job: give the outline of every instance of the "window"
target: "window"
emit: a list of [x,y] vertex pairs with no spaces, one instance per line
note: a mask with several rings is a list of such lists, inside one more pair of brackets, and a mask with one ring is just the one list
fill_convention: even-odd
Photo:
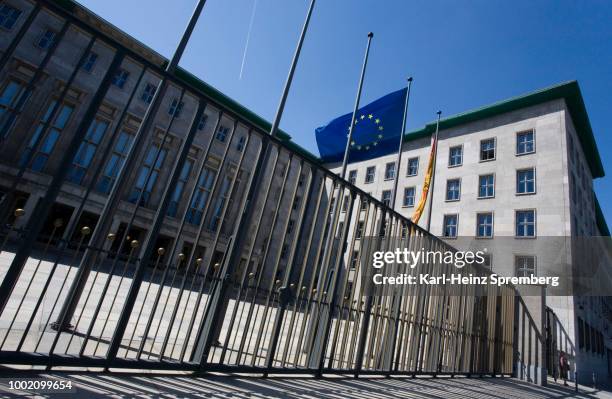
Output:
[[141,98],[141,100],[147,104],[150,104],[156,91],[157,87],[151,83],[147,83],[144,88],[140,98]]
[[177,213],[179,204],[185,187],[187,184],[191,170],[193,166],[193,160],[187,159],[184,164],[182,168],[176,185],[169,203],[168,207],[167,216],[175,217]]
[[394,162],[392,163],[387,163],[385,167],[385,180],[390,180],[395,178],[395,164]]
[[17,105],[21,96],[24,92],[24,86],[20,82],[14,81],[9,81],[2,91],[0,98],[0,120],[4,120],[5,114],[10,116],[5,120],[6,126],[10,128],[16,118],[18,110],[16,108]]
[[13,28],[16,22],[22,13],[22,11],[13,7],[12,7],[7,4],[2,4],[0,7],[0,26],[5,29],[10,30]]
[[530,129],[530,131],[521,132],[517,133],[516,152],[517,155],[527,154],[535,152],[535,148],[534,131]]
[[73,160],[72,166],[68,174],[67,180],[76,184],[81,184],[83,178],[93,159],[98,146],[100,143],[108,127],[108,122],[96,119],[91,124],[85,137],[80,146],[78,151]]
[[177,98],[174,98],[172,101],[168,110],[168,114],[177,118],[180,116],[182,109],[183,109],[184,103]]
[[222,125],[220,125],[215,136],[216,139],[222,142],[225,142],[226,139],[229,131],[229,128]]
[[[364,196],[362,196],[361,199],[361,211],[363,211],[367,210],[368,206],[369,203],[367,198]],[[367,193],[367,195],[371,196],[371,193]]]
[[449,179],[451,180],[447,180],[446,201],[458,201],[460,198],[460,179]]
[[111,188],[119,173],[122,167],[127,154],[131,146],[134,136],[122,130],[116,142],[111,155],[104,169],[103,174],[97,186],[97,191],[104,193],[109,193]]
[[528,169],[518,170],[516,174],[516,194],[530,194],[535,193],[535,169],[533,168]]
[[415,202],[415,187],[406,187],[404,190],[403,206],[406,207],[413,207]]
[[515,262],[516,276],[521,277],[529,277],[536,274],[536,256],[515,255]]
[[191,224],[198,225],[201,223],[203,215],[203,210],[208,200],[214,179],[217,172],[209,168],[205,167],[199,179],[186,216],[186,222]]
[[516,237],[535,237],[535,210],[521,210],[516,212]]
[[401,238],[404,239],[407,237],[408,228],[406,224],[402,223],[401,230]]
[[477,213],[477,231],[476,233],[478,238],[493,238],[493,214],[489,212],[490,213]]
[[209,117],[205,114],[203,114],[198,122],[197,129],[201,131],[202,130],[205,128],[208,118]]
[[495,193],[495,189],[494,176],[493,174],[483,175],[479,176],[479,183],[478,198],[490,198],[494,197]]
[[129,72],[123,69],[119,69],[113,78],[112,83],[116,86],[121,89],[124,88],[125,84],[127,81],[130,74]]
[[375,166],[371,166],[366,169],[365,183],[373,183],[375,178]]
[[[46,128],[56,105],[56,101],[52,101],[35,131],[22,155],[21,162],[22,166],[26,165],[31,161],[31,169],[37,171],[41,171],[44,167],[59,138],[62,131],[65,127],[74,109],[71,105],[61,104],[55,112],[55,118],[49,125],[47,130]],[[46,137],[41,136],[46,129]]]
[[355,236],[356,239],[360,239],[363,235],[364,225],[364,221],[359,221],[357,225]]
[[496,156],[496,142],[494,138],[490,138],[492,139],[481,140],[480,145],[480,160],[485,161],[494,160]]
[[90,51],[86,57],[82,66],[83,67],[81,68],[87,72],[91,72],[93,69],[98,58],[98,54]]
[[345,195],[342,203],[342,207],[341,211],[343,212],[347,212],[349,203],[349,195]]
[[166,149],[161,149],[157,144],[152,144],[149,149],[142,165],[134,186],[128,198],[128,202],[136,203],[140,197],[140,205],[145,206],[148,204],[152,191],[155,186],[158,177],[162,167],[167,153]]
[[408,159],[407,176],[415,176],[418,174],[419,158],[415,157],[416,158],[412,158]]
[[458,215],[453,214],[451,215],[444,215],[443,222],[443,236],[449,238],[457,238],[458,222]]
[[216,231],[221,223],[224,206],[229,199],[230,191],[232,180],[230,176],[225,176],[219,193],[216,199],[215,204],[213,210],[213,215],[210,221],[209,226],[209,230]]
[[390,206],[391,196],[391,190],[384,190],[382,193],[382,201],[384,205],[388,207]]
[[357,170],[352,170],[350,171],[349,172],[349,177],[348,179],[349,183],[354,184],[356,184],[357,174]]
[[[242,152],[244,149],[246,141],[246,136],[241,136],[238,141],[237,145],[236,146],[237,151]],[[300,178],[299,183],[300,187],[302,184],[304,179]]]
[[39,38],[36,44],[36,45],[42,49],[46,50],[50,48],[53,44],[55,40],[56,34],[54,31],[47,29]]
[[490,254],[482,254],[483,260],[482,266],[488,268],[488,269],[492,269],[492,255]]
[[449,152],[449,167],[459,166],[462,165],[462,146],[453,146],[455,147],[450,147]]
[[350,267],[351,270],[355,270],[357,267],[357,265],[359,257],[359,252],[358,250],[354,250],[351,258]]

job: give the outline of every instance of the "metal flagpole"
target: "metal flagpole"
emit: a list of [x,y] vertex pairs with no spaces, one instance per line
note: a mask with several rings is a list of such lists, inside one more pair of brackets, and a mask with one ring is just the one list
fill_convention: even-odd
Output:
[[395,210],[395,205],[397,196],[397,192],[399,179],[400,168],[402,155],[403,146],[403,142],[405,131],[407,116],[410,95],[413,78],[409,77],[407,80],[408,84],[405,102],[404,113],[399,142],[398,149],[396,168],[394,183],[391,200],[391,208]]
[[[342,166],[340,177],[341,179],[345,178],[355,122],[359,106],[371,43],[373,36],[373,32],[369,32],[367,44],[359,81],[358,88],[348,134]],[[325,357],[325,349],[324,344],[327,340],[331,326],[331,321],[337,296],[335,292],[332,293],[331,302],[328,308],[326,320],[323,313],[319,318],[323,323],[323,334],[318,336],[318,345],[316,347],[319,352],[317,372],[317,376],[321,375]],[[339,187],[337,197],[334,203],[332,211],[328,220],[333,221],[331,226],[335,226],[335,219],[338,214],[342,199],[343,190]],[[327,239],[328,241],[324,251],[323,260],[328,259],[335,234],[331,233]],[[334,276],[337,281],[340,275],[337,270],[333,270],[329,276]],[[335,183],[332,187],[332,201],[336,190]],[[334,292],[337,288],[338,284],[334,284]],[[318,326],[312,330],[316,333]],[[327,276],[326,278],[321,281],[327,281]],[[324,264],[323,267],[327,270],[327,268]]]
[[[194,345],[197,359],[201,364],[206,362],[211,347],[219,331],[228,302],[224,300],[230,282],[229,278],[234,268],[238,266],[240,258],[247,237],[248,227],[247,223],[251,220],[256,208],[254,199],[262,185],[265,178],[265,171],[273,154],[274,147],[269,145],[271,140],[265,138],[262,144],[261,153],[253,170],[252,183],[249,188],[246,197],[246,204],[244,210],[241,214],[240,221],[236,224],[231,236],[233,238],[229,243],[219,275],[222,279],[221,283],[212,289],[209,304],[206,308],[200,330]],[[316,0],[311,0],[307,14],[298,42],[284,87],[276,114],[270,129],[269,135],[276,137],[290,87]]]
[[430,227],[432,211],[433,193],[435,181],[435,173],[437,157],[438,147],[438,141],[439,125],[440,121],[441,111],[437,111],[437,116],[436,129],[434,137],[434,143],[435,147],[434,152],[434,156],[432,168],[432,175],[431,182],[429,190],[430,191],[429,195],[428,216],[426,227],[426,231],[430,232]]

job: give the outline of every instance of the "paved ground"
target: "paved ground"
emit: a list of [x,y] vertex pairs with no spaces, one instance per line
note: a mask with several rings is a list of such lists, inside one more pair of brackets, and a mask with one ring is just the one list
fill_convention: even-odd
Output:
[[559,398],[612,398],[612,393],[581,387],[577,394],[572,388],[566,388],[556,384],[552,384],[545,388],[508,378],[485,378],[479,379],[451,378],[396,378],[388,379],[380,378],[358,379],[337,377],[320,379],[293,377],[273,377],[266,379],[254,377],[244,377],[213,375],[204,377],[181,375],[75,373],[22,374],[20,378],[37,378],[70,380],[76,388],[76,393],[35,395],[24,392],[9,394],[6,388],[7,374],[0,371],[3,375],[0,385],[0,397],[33,397],[100,398],[105,397],[124,398],[128,397],[153,398],[317,398],[341,399],[348,398],[367,399],[416,398],[439,399],[464,398],[477,399],[491,398],[498,399]]

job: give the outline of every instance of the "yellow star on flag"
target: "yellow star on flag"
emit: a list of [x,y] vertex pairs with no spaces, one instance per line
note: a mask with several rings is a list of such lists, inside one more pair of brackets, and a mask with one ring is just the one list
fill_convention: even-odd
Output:
[[371,115],[370,113],[368,116],[369,119],[372,119],[373,117],[372,113]]
[[379,124],[380,123],[380,119],[378,118],[376,118],[375,121],[376,124]]

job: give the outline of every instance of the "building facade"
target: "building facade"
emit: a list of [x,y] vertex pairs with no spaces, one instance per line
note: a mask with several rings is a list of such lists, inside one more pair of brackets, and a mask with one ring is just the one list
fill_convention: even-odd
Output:
[[[593,179],[604,177],[604,172],[578,85],[574,82],[568,82],[478,109],[442,119],[440,125],[433,190],[418,224],[458,248],[486,250],[485,264],[494,273],[507,276],[554,275],[571,278],[573,267],[583,267],[584,260],[571,250],[571,238],[610,236],[593,189]],[[411,217],[420,199],[435,127],[433,123],[420,130],[407,134],[404,141],[401,163],[398,168],[395,154],[350,164],[347,170],[349,180],[383,202],[390,203],[395,175],[399,179],[394,208],[407,217]],[[601,292],[591,295],[579,296],[566,292],[555,295],[553,291],[547,298],[547,305],[558,319],[575,348],[565,349],[574,356],[579,366],[600,376],[608,376],[610,334],[609,299]],[[602,262],[605,278],[609,279],[610,258]],[[339,171],[339,165],[329,164],[330,170]],[[608,254],[603,248],[599,254]]]

